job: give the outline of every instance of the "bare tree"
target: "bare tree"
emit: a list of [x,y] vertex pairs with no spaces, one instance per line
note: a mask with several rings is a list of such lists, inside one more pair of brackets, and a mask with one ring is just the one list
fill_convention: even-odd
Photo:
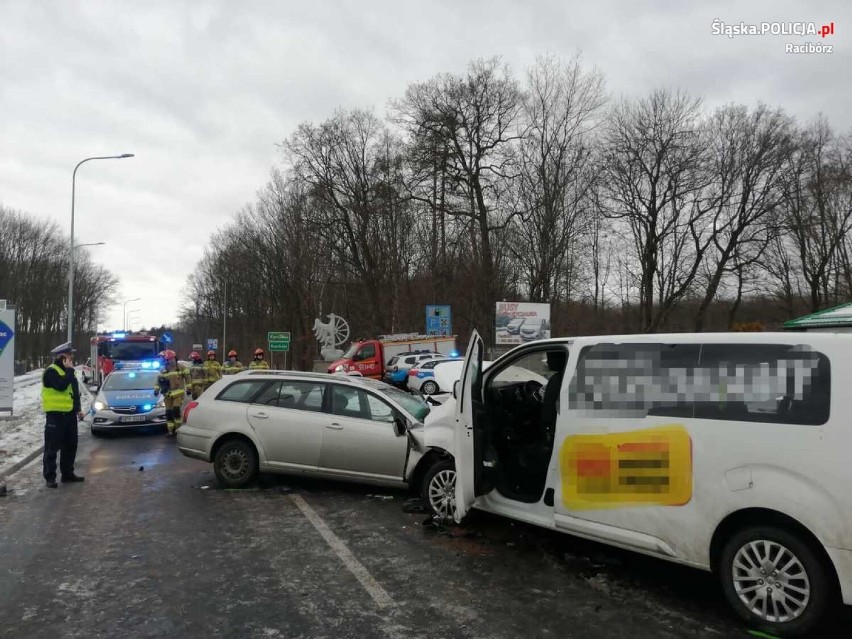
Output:
[[736,270],[739,296],[743,282],[744,271],[759,261],[772,238],[772,226],[767,222],[782,200],[782,181],[793,143],[794,122],[780,111],[760,105],[750,112],[744,105],[730,105],[718,109],[708,121],[708,137],[712,144],[712,182],[706,191],[713,215],[711,234],[712,242],[707,252],[707,269],[706,288],[695,316],[695,331],[703,330],[708,309],[718,292],[724,276]]
[[407,132],[417,148],[446,148],[446,189],[442,191],[442,211],[460,220],[471,246],[476,268],[468,285],[478,326],[484,327],[486,341],[493,339],[493,305],[504,285],[499,272],[500,249],[494,245],[496,234],[508,224],[514,214],[512,206],[501,207],[498,202],[509,190],[508,185],[515,176],[516,164],[512,145],[520,135],[517,126],[522,106],[521,93],[516,82],[497,58],[472,62],[465,76],[442,74],[427,82],[409,85],[404,99],[394,104],[395,119]]
[[708,244],[706,206],[700,196],[708,181],[706,144],[700,127],[700,100],[658,89],[645,98],[632,102],[622,102],[613,112],[605,134],[602,174],[604,196],[601,201],[607,216],[626,225],[633,243],[631,249],[638,268],[639,289],[638,293],[642,331],[655,332],[685,296],[690,293]]
[[[778,240],[773,246],[767,262],[767,270],[774,283],[777,294],[791,306],[793,297],[802,296],[808,300],[808,307],[811,312],[819,311],[827,303],[836,299],[837,265],[842,256],[842,246],[852,226],[852,175],[848,142],[834,134],[825,120],[821,117],[800,134],[800,141],[793,153],[783,181],[782,212],[777,221]],[[794,308],[787,308],[792,315]]]
[[595,181],[590,133],[600,121],[599,114],[605,100],[602,75],[596,71],[584,72],[578,56],[566,64],[553,57],[539,59],[528,73],[528,86],[524,103],[525,130],[519,146],[518,200],[522,216],[514,220],[515,232],[508,245],[519,264],[531,301],[548,301],[571,297],[570,277],[579,269],[576,258],[578,238],[591,221],[590,190]]

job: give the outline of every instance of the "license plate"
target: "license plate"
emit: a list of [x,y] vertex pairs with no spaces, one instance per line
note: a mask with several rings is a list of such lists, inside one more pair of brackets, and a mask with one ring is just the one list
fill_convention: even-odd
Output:
[[147,419],[145,415],[135,415],[133,416],[125,416],[121,418],[121,423],[143,422]]

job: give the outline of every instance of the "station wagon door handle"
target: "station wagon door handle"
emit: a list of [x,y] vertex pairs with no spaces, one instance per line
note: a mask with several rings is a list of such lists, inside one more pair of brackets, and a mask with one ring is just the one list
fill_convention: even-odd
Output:
[[326,428],[338,430],[342,430],[343,426],[338,423],[334,422],[326,426],[328,427]]
[[253,416],[260,419],[267,419],[268,417],[268,415],[266,413],[262,412],[258,412],[253,415]]

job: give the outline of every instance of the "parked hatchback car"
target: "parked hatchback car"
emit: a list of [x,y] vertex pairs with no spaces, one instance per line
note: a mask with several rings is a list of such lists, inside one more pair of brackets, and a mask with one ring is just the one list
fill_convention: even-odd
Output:
[[446,450],[426,446],[423,421],[432,409],[421,398],[379,381],[361,377],[290,371],[245,371],[221,379],[185,409],[183,426],[177,432],[177,446],[184,455],[212,463],[217,477],[224,486],[234,488],[248,486],[260,472],[305,475],[387,486],[410,486],[427,494],[430,483],[443,482],[445,498],[451,495],[454,488],[454,469],[447,473]]
[[165,427],[166,419],[163,397],[156,391],[158,371],[138,370],[115,370],[106,377],[92,405],[91,412],[91,433],[97,436],[109,431],[126,430],[146,426]]

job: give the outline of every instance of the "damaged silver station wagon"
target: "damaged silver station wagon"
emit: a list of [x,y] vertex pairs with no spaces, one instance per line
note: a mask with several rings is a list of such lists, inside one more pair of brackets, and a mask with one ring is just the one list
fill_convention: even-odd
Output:
[[[177,432],[178,449],[186,456],[213,463],[215,474],[224,487],[237,488],[250,484],[260,472],[310,476],[396,487],[410,486],[421,493],[432,513],[445,517],[451,517],[456,476],[453,461],[444,447],[427,445],[423,422],[430,411],[430,405],[419,398],[382,382],[361,377],[291,371],[247,371],[219,380],[185,409],[183,426]],[[445,438],[451,442],[452,433],[448,431]]]

